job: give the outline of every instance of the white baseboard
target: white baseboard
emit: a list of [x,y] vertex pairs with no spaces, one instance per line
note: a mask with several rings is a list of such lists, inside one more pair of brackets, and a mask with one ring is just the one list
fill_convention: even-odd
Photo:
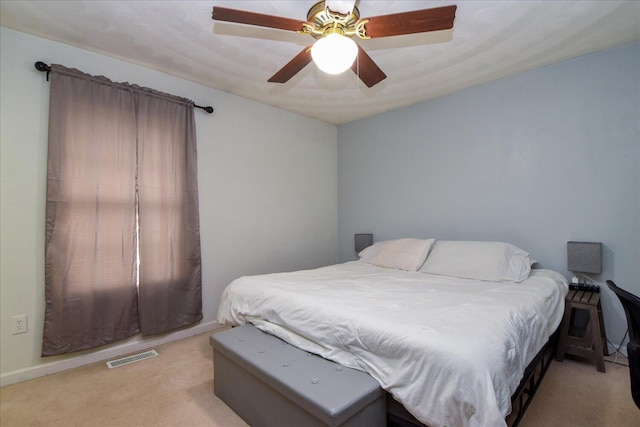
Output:
[[147,349],[151,347],[160,345],[208,332],[216,330],[223,327],[216,322],[208,322],[206,323],[201,323],[193,327],[168,333],[164,335],[145,338],[139,335],[133,337],[122,343],[114,344],[107,348],[91,351],[85,351],[78,355],[63,359],[13,371],[0,375],[0,386],[4,386],[37,378],[43,376],[63,371],[85,365],[106,360]]

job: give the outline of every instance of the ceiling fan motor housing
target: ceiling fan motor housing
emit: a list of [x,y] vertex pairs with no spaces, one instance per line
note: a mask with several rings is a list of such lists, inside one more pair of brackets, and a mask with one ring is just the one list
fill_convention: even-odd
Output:
[[332,11],[326,6],[324,1],[320,1],[312,6],[309,10],[307,16],[308,23],[302,23],[305,24],[301,32],[310,34],[314,38],[319,39],[331,33],[339,32],[342,35],[349,37],[356,35],[362,38],[367,38],[364,31],[364,26],[368,20],[360,20],[360,14],[358,8],[354,6],[350,14],[344,15]]

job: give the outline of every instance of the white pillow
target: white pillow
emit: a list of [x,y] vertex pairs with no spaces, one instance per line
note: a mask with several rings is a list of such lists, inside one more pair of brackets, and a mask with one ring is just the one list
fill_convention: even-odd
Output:
[[532,263],[529,253],[509,243],[473,241],[446,241],[438,240],[434,245],[424,265],[419,269],[422,272],[464,278],[475,279],[487,281],[508,281],[521,282],[529,276]]
[[360,252],[360,260],[367,263],[383,267],[400,269],[410,271],[417,271],[424,262],[435,239],[424,240],[420,239],[406,238],[393,240],[378,242]]

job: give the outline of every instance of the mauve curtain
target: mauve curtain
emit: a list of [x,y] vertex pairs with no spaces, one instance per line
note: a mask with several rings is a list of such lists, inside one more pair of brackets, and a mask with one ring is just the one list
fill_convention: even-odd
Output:
[[42,355],[47,356],[95,347],[131,336],[139,332],[136,281],[135,250],[136,219],[135,209],[136,135],[134,95],[131,91],[112,85],[107,79],[95,78],[58,65],[52,65],[50,96],[50,113],[47,184],[45,256],[45,298],[46,304]]
[[195,128],[192,103],[177,97],[154,95],[154,91],[146,90],[137,94],[138,145],[139,226],[140,234],[140,270],[139,301],[141,330],[143,335],[151,335],[188,325],[202,319],[201,274]]
[[[96,77],[57,65],[52,65],[51,81],[45,257],[45,321],[42,356],[59,354],[95,347],[128,337],[141,331],[145,335],[155,334],[191,324],[202,318],[201,277],[196,158],[195,126],[192,101],[126,83],[114,83],[103,77]],[[139,283],[137,266],[136,255],[140,258]]]

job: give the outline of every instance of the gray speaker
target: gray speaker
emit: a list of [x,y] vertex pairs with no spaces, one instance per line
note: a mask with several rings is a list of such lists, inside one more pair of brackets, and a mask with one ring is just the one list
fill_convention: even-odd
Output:
[[370,246],[373,245],[373,234],[355,234],[354,236],[354,240],[355,252],[358,253]]
[[567,270],[578,273],[585,273],[600,274],[602,270],[602,242],[583,242],[569,241],[567,244]]

